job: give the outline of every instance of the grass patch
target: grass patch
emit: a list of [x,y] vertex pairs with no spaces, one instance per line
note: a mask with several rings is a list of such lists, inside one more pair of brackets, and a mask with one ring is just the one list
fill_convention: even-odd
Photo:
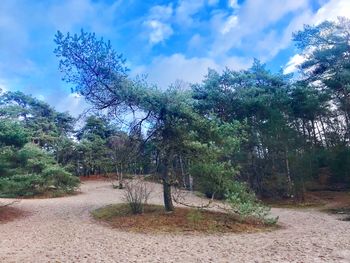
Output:
[[216,233],[238,233],[243,232],[247,233],[260,231],[275,228],[253,220],[244,222],[229,214],[218,212],[185,208],[178,208],[173,212],[169,213],[165,212],[163,206],[155,205],[145,205],[144,213],[139,215],[132,214],[128,204],[116,204],[103,207],[93,211],[92,214],[95,219],[107,223],[112,227],[127,231],[143,233]]

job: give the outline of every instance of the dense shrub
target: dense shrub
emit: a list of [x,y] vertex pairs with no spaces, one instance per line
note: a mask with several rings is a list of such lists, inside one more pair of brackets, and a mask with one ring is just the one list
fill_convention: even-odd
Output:
[[347,147],[343,146],[339,146],[329,151],[329,156],[331,156],[330,165],[331,170],[333,174],[332,182],[338,183],[339,182],[343,182],[348,184],[348,187],[350,187],[350,149]]
[[17,160],[19,167],[17,168],[22,168],[23,172],[26,173],[41,174],[43,171],[45,169],[56,164],[56,161],[46,152],[34,144],[30,143],[27,143],[23,148],[18,151],[17,156]]
[[28,135],[24,128],[18,123],[16,122],[12,122],[7,120],[1,119],[0,126],[0,146],[10,146],[21,147],[26,143],[28,139]]
[[50,187],[52,186],[57,189],[61,189],[67,191],[73,191],[79,185],[80,181],[78,177],[73,176],[63,168],[56,165],[57,166],[52,166],[45,169],[42,174],[47,186]]
[[220,163],[209,162],[205,163],[200,163],[192,165],[191,170],[191,174],[195,177],[198,189],[200,191],[205,194],[208,198],[223,199],[225,198],[225,194],[228,190],[228,186],[232,180],[235,173],[235,171],[225,163]]
[[45,188],[45,182],[44,178],[38,175],[15,175],[10,177],[0,178],[0,197],[8,197],[27,196],[31,196],[42,193]]
[[79,178],[72,175],[57,164],[51,155],[35,145],[30,143],[18,150],[12,147],[3,147],[0,152],[0,161],[2,161],[0,167],[1,174],[0,181],[0,197],[32,196],[44,193],[50,191],[54,196],[56,192],[62,194],[74,191],[79,184]]
[[273,224],[277,222],[278,218],[269,217],[270,213],[270,208],[261,203],[256,197],[254,193],[243,184],[238,182],[232,182],[229,187],[229,189],[226,194],[226,201],[230,206],[233,212],[239,215],[242,219],[249,218],[254,218],[263,221],[264,223]]

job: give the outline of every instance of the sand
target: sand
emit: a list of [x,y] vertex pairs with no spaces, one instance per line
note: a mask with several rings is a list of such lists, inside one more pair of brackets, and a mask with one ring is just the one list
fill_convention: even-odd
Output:
[[[23,200],[14,206],[27,212],[27,216],[0,225],[0,263],[15,262],[152,262],[285,262],[350,262],[350,222],[338,220],[337,216],[325,214],[313,209],[304,210],[284,209],[272,209],[273,214],[280,217],[279,223],[283,228],[270,232],[265,232],[246,234],[205,235],[201,234],[139,234],[121,231],[94,221],[91,216],[91,211],[104,205],[121,202],[122,194],[121,190],[112,189],[110,183],[102,181],[87,181],[82,184],[81,188],[82,194],[62,198],[48,199]],[[151,203],[161,203],[161,189],[157,185]]]

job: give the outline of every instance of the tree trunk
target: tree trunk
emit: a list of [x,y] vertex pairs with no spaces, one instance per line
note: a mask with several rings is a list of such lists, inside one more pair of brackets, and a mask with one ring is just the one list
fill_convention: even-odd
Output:
[[170,149],[168,149],[165,146],[169,145],[169,143],[172,139],[170,135],[171,127],[170,129],[171,126],[168,119],[167,118],[167,110],[165,107],[161,109],[159,119],[164,121],[164,128],[162,132],[163,146],[161,157],[162,173],[163,190],[164,204],[165,210],[169,212],[174,211],[174,206],[173,206],[171,190],[171,185],[169,173],[170,161],[170,157],[172,157],[172,153],[169,152]]
[[291,180],[290,169],[288,157],[288,149],[289,148],[285,147],[285,158],[286,172],[287,176],[288,190],[288,196],[290,197],[292,195],[293,183],[292,178]]
[[179,158],[179,162],[181,171],[182,181],[183,179],[183,185],[186,190],[189,190],[190,188],[189,177],[186,173],[185,175],[183,164],[182,157],[180,154]]
[[121,163],[120,167],[119,182],[119,187],[118,185],[119,189],[123,189],[124,188],[123,183],[123,167]]
[[169,174],[169,161],[166,156],[163,162],[162,180],[163,182],[163,193],[165,210],[169,212],[174,211],[174,208],[172,200],[171,190],[171,186]]
[[320,118],[320,121],[321,125],[324,138],[326,145],[327,148],[329,148],[328,137],[327,139],[326,131],[322,118]]
[[317,139],[316,133],[315,122],[314,120],[311,120],[312,127],[312,131],[313,135],[314,145],[316,146],[318,142]]

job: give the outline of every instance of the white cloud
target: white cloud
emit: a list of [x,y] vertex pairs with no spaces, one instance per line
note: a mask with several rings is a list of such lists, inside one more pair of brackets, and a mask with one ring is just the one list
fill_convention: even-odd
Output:
[[[230,12],[221,11],[214,13],[210,21],[212,30],[212,39],[210,48],[208,54],[213,58],[224,57],[237,50],[258,58],[263,61],[268,61],[272,59],[282,50],[291,46],[292,42],[292,33],[302,29],[304,24],[309,24],[318,23],[327,19],[333,19],[339,16],[350,16],[350,0],[331,0],[326,2],[322,2],[323,6],[316,12],[312,10],[311,4],[311,0],[302,0],[288,1],[272,0],[268,1],[262,0],[247,0],[238,7],[237,1],[233,0],[228,0],[228,5],[237,8]],[[277,25],[283,18],[287,25],[282,29]]]
[[199,48],[202,44],[203,38],[198,34],[196,34],[192,36],[188,43],[188,48],[191,49],[195,49]]
[[192,1],[184,0],[180,0],[176,8],[175,13],[175,21],[179,24],[184,27],[189,27],[193,26],[194,22],[193,15],[194,15],[199,12],[201,8],[203,8],[205,4],[205,0],[190,0]]
[[149,43],[153,45],[162,42],[168,38],[173,34],[173,30],[170,25],[167,24],[159,21],[157,20],[149,20],[144,23],[144,24],[149,30]]
[[239,7],[238,0],[228,0],[228,3],[229,7],[233,8],[234,9],[238,8]]
[[328,2],[318,10],[314,17],[312,21],[313,23],[318,24],[324,21],[325,20],[333,20],[337,18],[339,16],[350,17],[350,1],[348,0],[332,0]]
[[163,6],[159,5],[154,6],[150,9],[148,18],[150,19],[154,19],[162,21],[165,21],[171,18],[173,13],[173,9],[172,4],[171,4]]
[[134,75],[141,74],[147,74],[149,81],[158,85],[162,88],[166,88],[171,84],[179,80],[181,80],[190,83],[197,83],[202,81],[207,72],[208,68],[211,68],[219,71],[223,70],[226,66],[235,70],[246,68],[251,65],[251,61],[244,58],[236,57],[227,57],[220,61],[215,61],[210,58],[199,57],[187,58],[182,54],[177,53],[170,56],[160,56],[155,58],[150,64],[137,67],[133,72]]
[[297,55],[292,56],[286,65],[283,71],[285,75],[286,74],[293,73],[297,71],[298,70],[298,66],[302,64],[305,60],[305,58],[299,54],[295,54]]
[[172,3],[164,6],[158,5],[154,6],[150,9],[145,22],[143,24],[146,28],[146,33],[148,36],[148,40],[151,45],[155,45],[159,43],[163,42],[170,37],[173,33],[173,29],[172,29],[170,20],[171,20],[173,13]]
[[294,17],[286,27],[282,33],[280,34],[274,30],[272,30],[264,36],[261,40],[257,41],[256,45],[256,49],[261,55],[260,59],[264,61],[270,60],[278,54],[282,50],[287,48],[291,45],[292,41],[292,37],[293,33],[301,29],[302,29],[303,25],[310,21],[312,14],[310,10],[306,9],[305,11],[301,13]]
[[238,25],[238,17],[235,15],[233,15],[229,17],[228,18],[225,22],[221,30],[221,33],[224,34],[228,33],[229,32],[233,29]]
[[70,94],[61,98],[56,105],[56,110],[63,112],[68,111],[75,117],[79,116],[82,113],[88,108],[88,104],[86,102],[83,97],[76,93],[70,93]]
[[[225,12],[217,13],[212,18],[211,22],[214,29],[221,28],[220,33],[226,33],[224,34],[214,35],[210,52],[214,56],[218,56],[226,54],[231,50],[237,48],[242,48],[241,44],[243,39],[249,44],[259,41],[265,35],[269,33],[269,27],[273,27],[279,20],[292,13],[295,14],[301,13],[309,9],[308,0],[300,0],[288,1],[272,0],[268,1],[264,0],[245,0],[239,8],[238,10],[234,10],[229,13]],[[271,43],[271,48],[274,44],[276,43]]]

